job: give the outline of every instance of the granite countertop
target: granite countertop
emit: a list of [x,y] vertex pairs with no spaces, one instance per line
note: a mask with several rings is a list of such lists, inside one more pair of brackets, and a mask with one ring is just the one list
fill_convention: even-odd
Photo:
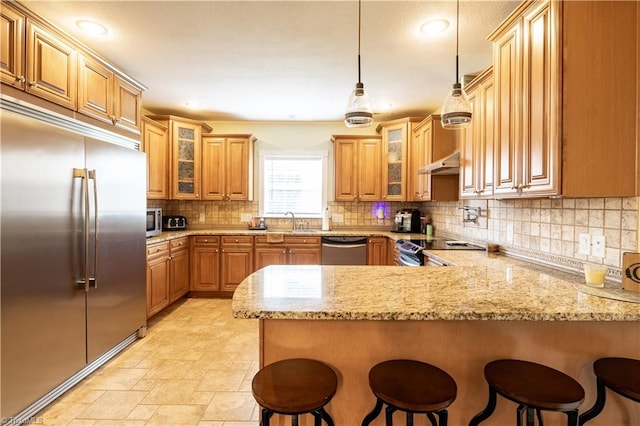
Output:
[[436,255],[454,266],[438,267],[362,266],[269,266],[252,274],[243,281],[234,293],[232,305],[234,316],[240,318],[321,320],[513,320],[538,321],[640,321],[640,304],[607,299],[578,291],[577,287],[582,284],[582,276],[537,265],[493,253],[466,251],[432,251]]
[[307,230],[297,230],[293,233],[290,228],[285,230],[279,229],[257,230],[250,230],[246,228],[212,228],[208,229],[190,229],[182,231],[167,231],[163,232],[158,236],[147,238],[147,244],[152,244],[171,240],[183,237],[202,235],[243,235],[254,236],[265,235],[268,233],[281,233],[287,236],[364,236],[368,237],[381,236],[396,240],[401,239],[420,239],[425,237],[425,234],[413,233],[396,233],[383,229],[344,229],[328,231],[324,231],[311,229]]

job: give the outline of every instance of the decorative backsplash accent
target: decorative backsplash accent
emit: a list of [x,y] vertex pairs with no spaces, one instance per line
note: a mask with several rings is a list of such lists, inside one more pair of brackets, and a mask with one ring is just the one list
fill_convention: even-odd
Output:
[[[626,198],[553,199],[499,200],[411,203],[353,202],[330,202],[328,207],[332,218],[331,229],[375,228],[390,230],[396,210],[407,208],[419,208],[432,222],[436,236],[441,233],[480,242],[496,243],[509,251],[546,262],[578,269],[583,261],[605,264],[612,268],[620,268],[623,251],[637,251],[638,227],[638,197]],[[185,215],[190,227],[247,227],[240,219],[243,214],[259,216],[258,202],[234,201],[172,201],[148,200],[149,207],[162,207],[165,215]],[[606,236],[605,259],[578,254],[578,242],[580,233]],[[481,216],[476,223],[463,222],[463,206],[481,207]],[[287,229],[292,225],[289,217],[280,219],[266,218],[268,229]],[[305,228],[320,229],[322,220],[301,218]],[[378,209],[384,210],[384,219],[377,219]],[[342,222],[336,222],[334,218],[342,216]],[[609,271],[614,275],[618,275],[618,271]]]

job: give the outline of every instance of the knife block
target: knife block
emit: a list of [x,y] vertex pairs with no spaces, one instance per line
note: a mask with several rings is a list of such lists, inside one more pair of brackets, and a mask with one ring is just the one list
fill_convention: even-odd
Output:
[[640,293],[640,253],[628,252],[624,252],[623,255],[622,284],[624,290]]

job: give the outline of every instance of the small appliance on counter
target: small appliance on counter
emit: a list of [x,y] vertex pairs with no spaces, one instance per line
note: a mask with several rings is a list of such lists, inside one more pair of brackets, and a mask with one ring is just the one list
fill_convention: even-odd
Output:
[[407,209],[403,210],[398,210],[395,216],[394,221],[392,232],[407,233],[420,233],[421,225],[420,210],[416,209]]
[[160,235],[162,231],[162,221],[163,223],[162,208],[146,208],[146,236],[147,238]]
[[172,215],[170,216],[162,216],[162,228],[164,231],[179,230],[186,230],[187,221],[185,216]]

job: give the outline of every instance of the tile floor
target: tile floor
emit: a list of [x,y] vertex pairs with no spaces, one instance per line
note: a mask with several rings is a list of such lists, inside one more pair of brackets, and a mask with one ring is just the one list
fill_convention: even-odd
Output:
[[183,299],[151,319],[146,337],[137,341],[37,415],[38,423],[49,425],[160,425],[257,426],[259,411],[251,393],[251,379],[258,369],[258,320],[233,319],[231,311],[231,299]]

